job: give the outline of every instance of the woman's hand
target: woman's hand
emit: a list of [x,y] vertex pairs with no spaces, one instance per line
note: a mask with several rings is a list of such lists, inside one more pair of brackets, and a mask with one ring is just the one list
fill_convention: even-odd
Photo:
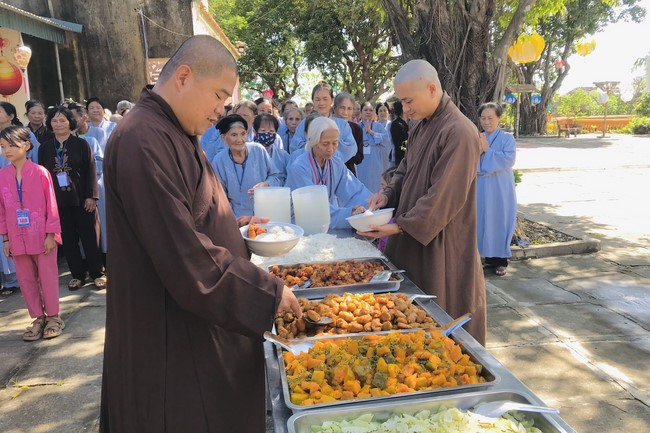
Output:
[[267,217],[247,216],[242,216],[238,218],[237,219],[237,223],[239,227],[242,227],[246,225],[251,223],[260,224],[268,223],[271,219]]
[[89,198],[85,200],[84,205],[84,209],[88,212],[94,212],[96,209],[96,200],[91,198]]
[[371,123],[365,122],[364,120],[364,125],[366,133],[371,134],[369,135],[374,135],[374,132],[372,131],[372,127]]
[[352,209],[352,216],[361,214],[365,212],[367,210],[362,206],[354,206]]
[[50,233],[48,233],[45,239],[44,247],[45,249],[45,254],[49,254],[54,248],[56,248],[57,244],[55,240],[54,234]]
[[10,246],[10,242],[6,241],[5,243],[4,241],[4,253],[6,257],[11,257]]
[[486,137],[485,133],[480,133],[480,145],[481,153],[485,153],[488,149],[489,147],[489,143]]
[[357,234],[368,238],[381,238],[398,234],[400,233],[400,227],[395,223],[389,223],[391,224],[379,225],[381,226],[371,225],[372,231],[364,232],[357,232]]
[[388,202],[388,198],[385,194],[381,193],[375,193],[369,197],[368,202],[367,200],[368,208],[372,211],[382,208],[386,206]]
[[248,194],[251,195],[254,193],[254,189],[260,187],[268,187],[270,183],[266,182],[261,182],[256,184],[253,187],[248,190]]

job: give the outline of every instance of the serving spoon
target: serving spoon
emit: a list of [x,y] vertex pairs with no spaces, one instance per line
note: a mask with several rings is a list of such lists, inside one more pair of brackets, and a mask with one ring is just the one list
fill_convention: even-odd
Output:
[[403,273],[407,271],[403,270],[382,270],[384,271],[380,271],[373,276],[370,280],[370,282],[388,282],[391,277],[393,273]]
[[559,410],[555,408],[527,404],[504,400],[500,400],[481,404],[471,409],[473,413],[490,418],[497,418],[510,411],[518,411],[540,413],[559,414]]

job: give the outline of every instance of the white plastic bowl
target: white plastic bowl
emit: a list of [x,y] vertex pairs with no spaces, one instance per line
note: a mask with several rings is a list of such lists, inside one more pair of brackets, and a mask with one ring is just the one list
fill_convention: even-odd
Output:
[[363,232],[371,231],[370,225],[375,225],[377,226],[389,223],[393,215],[394,208],[386,208],[384,209],[376,210],[370,215],[359,214],[346,218],[352,227],[358,231]]
[[295,236],[288,240],[278,241],[254,240],[247,237],[248,233],[248,225],[240,228],[240,231],[245,241],[248,248],[257,255],[267,257],[280,256],[286,254],[295,247],[304,233],[303,229],[296,225],[280,222],[270,222],[263,224],[256,224],[259,226],[268,230],[276,226],[289,227],[295,232]]

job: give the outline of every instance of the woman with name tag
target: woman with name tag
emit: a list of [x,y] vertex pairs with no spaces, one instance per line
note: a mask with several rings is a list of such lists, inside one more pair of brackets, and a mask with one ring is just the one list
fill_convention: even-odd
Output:
[[41,338],[50,339],[60,335],[65,325],[59,316],[59,300],[57,254],[57,247],[61,242],[60,223],[52,179],[49,172],[44,168],[28,159],[27,154],[33,146],[30,140],[29,129],[19,126],[11,126],[0,131],[0,146],[4,157],[12,163],[0,170],[0,233],[3,237],[4,255],[13,257],[17,275],[29,314],[34,320],[23,334],[24,341],[34,341]]
[[[99,247],[99,223],[97,215],[96,203],[99,198],[94,155],[87,141],[71,134],[78,127],[72,113],[67,107],[59,106],[48,111],[46,125],[54,131],[55,138],[42,144],[39,150],[39,163],[49,170],[53,179],[61,224],[64,253],[73,278],[68,284],[69,291],[78,290],[84,285],[87,271],[98,290],[106,287],[106,277],[104,276],[102,259]],[[87,259],[84,264],[79,246],[80,239]]]

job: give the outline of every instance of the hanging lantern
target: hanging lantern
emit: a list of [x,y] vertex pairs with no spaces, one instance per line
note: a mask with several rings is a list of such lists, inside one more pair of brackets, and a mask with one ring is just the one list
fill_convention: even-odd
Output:
[[504,102],[508,103],[509,104],[514,104],[516,101],[517,100],[515,96],[511,93],[510,93],[504,96]]
[[566,65],[565,61],[562,59],[557,59],[553,64],[556,69],[561,69],[565,67]]
[[15,94],[21,87],[23,82],[23,77],[21,71],[18,67],[11,63],[4,57],[0,57],[0,94],[6,98],[11,95]]
[[263,97],[268,98],[272,98],[274,95],[274,93],[272,89],[268,88],[262,91],[262,93]]
[[596,44],[596,40],[591,40],[593,41],[583,42],[577,43],[575,46],[576,51],[579,55],[584,56],[588,55],[589,54],[595,50]]
[[521,34],[508,50],[508,54],[516,64],[524,64],[534,62],[540,58],[545,46],[545,41],[537,32],[533,32],[531,35],[525,34]]
[[541,95],[537,94],[533,94],[530,98],[531,104],[535,106],[541,103],[542,99]]
[[609,99],[609,96],[605,93],[600,93],[597,98],[597,102],[601,104],[605,104],[608,103]]
[[13,51],[15,60],[19,67],[24,71],[27,67],[32,56],[32,52],[30,48],[25,46],[18,46]]

